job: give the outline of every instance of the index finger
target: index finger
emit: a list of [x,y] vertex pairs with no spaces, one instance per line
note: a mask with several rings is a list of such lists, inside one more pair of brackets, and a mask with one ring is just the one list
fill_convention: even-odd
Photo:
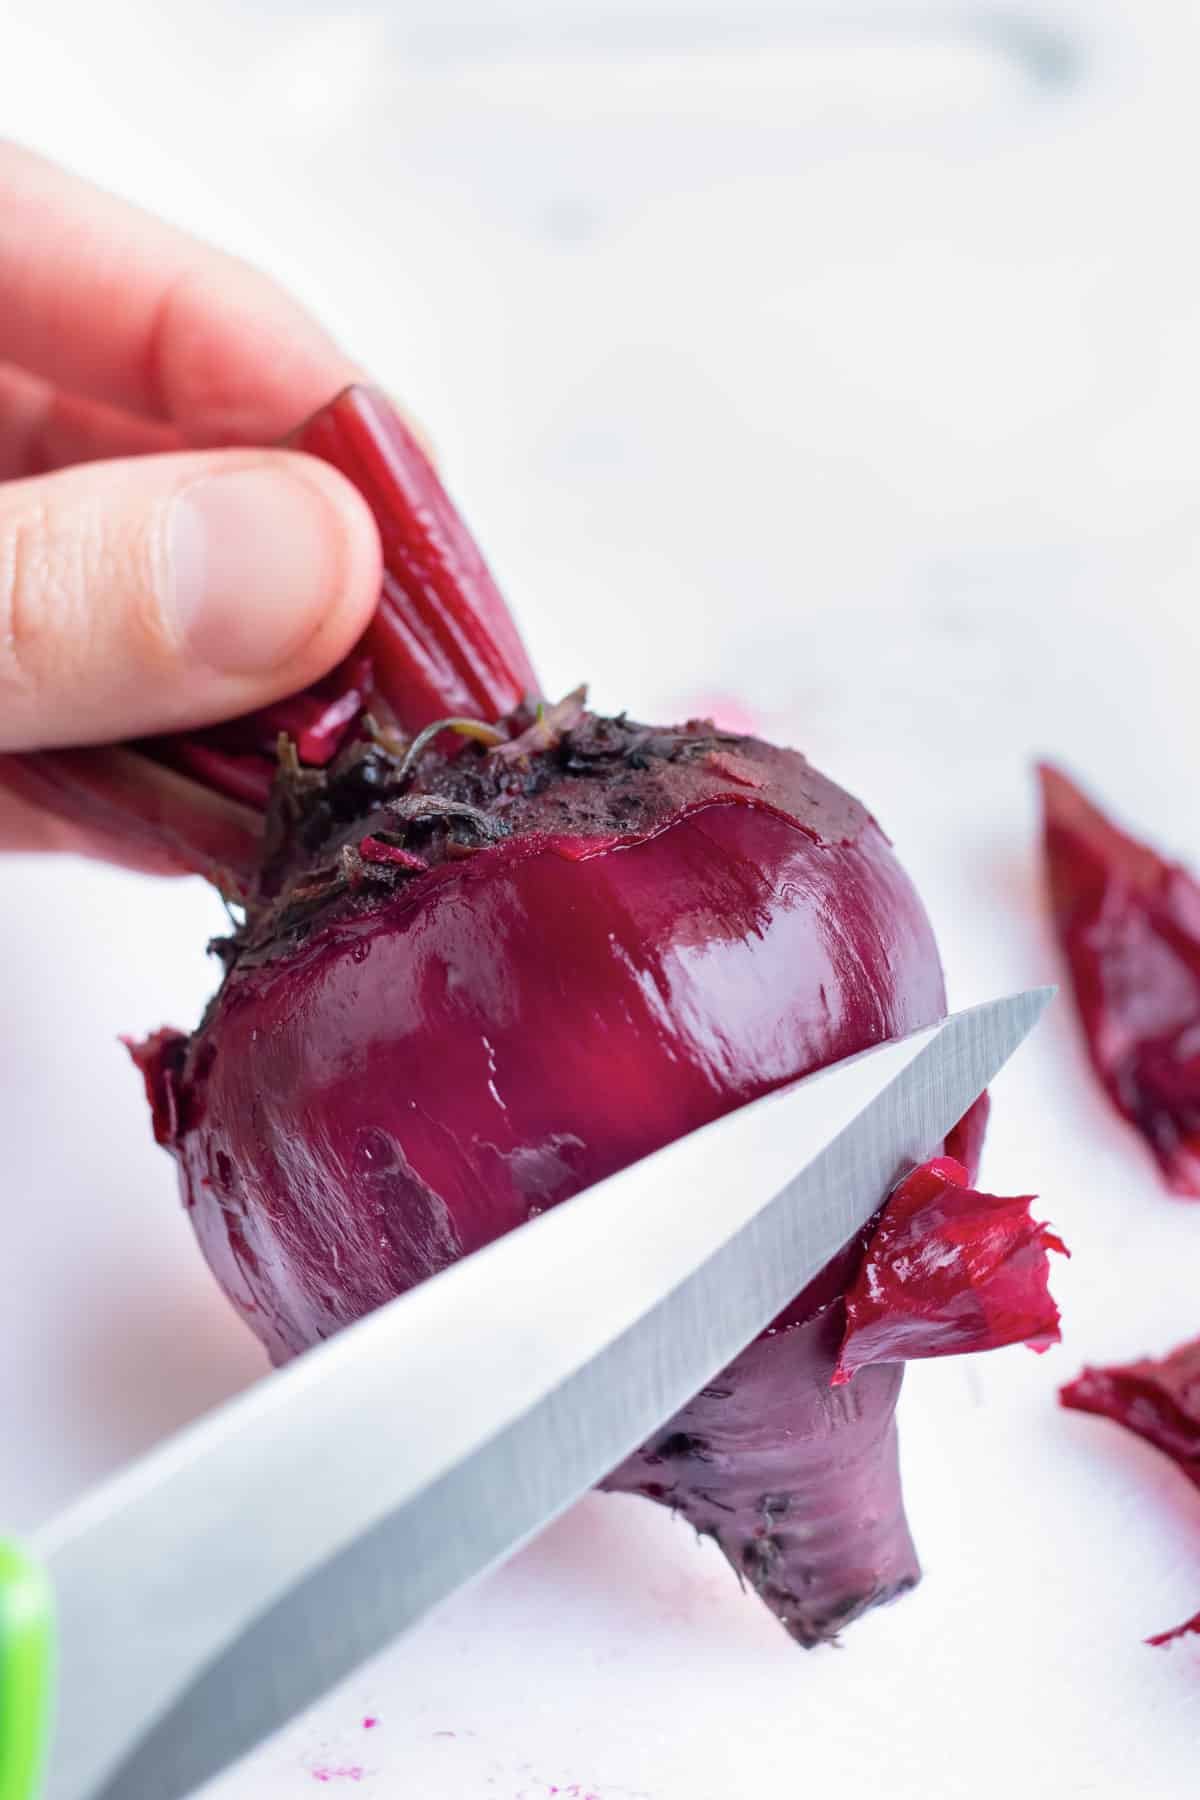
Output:
[[195,445],[274,441],[361,373],[311,317],[270,279],[234,257],[215,250],[16,145],[0,142],[0,361],[8,361],[83,395],[178,428]]

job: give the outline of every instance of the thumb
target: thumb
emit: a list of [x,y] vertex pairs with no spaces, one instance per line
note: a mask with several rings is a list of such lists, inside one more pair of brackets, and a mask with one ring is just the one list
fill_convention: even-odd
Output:
[[217,722],[303,688],[331,668],[360,636],[379,596],[380,552],[376,529],[362,497],[339,473],[315,459],[292,452],[225,451],[95,463],[42,477],[0,485],[0,750],[24,750],[113,740]]

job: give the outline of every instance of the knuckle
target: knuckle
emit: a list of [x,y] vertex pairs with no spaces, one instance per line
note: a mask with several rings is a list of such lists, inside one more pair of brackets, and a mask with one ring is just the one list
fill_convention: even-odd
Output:
[[161,291],[146,336],[144,384],[154,410],[175,424],[187,423],[190,433],[210,436],[219,424],[241,425],[245,402],[244,385],[226,354],[219,322],[232,296],[243,296],[250,278],[249,267],[225,255],[218,260],[207,258],[182,266]]
[[133,668],[145,676],[162,670],[171,661],[172,645],[159,602],[158,585],[142,532],[131,537],[106,525],[101,509],[85,506],[60,509],[49,495],[34,492],[0,527],[0,692],[7,710],[26,710],[51,698],[64,705],[87,685],[119,687]]
[[164,286],[158,296],[147,328],[143,378],[145,388],[152,410],[175,422],[181,411],[178,390],[182,384],[179,364],[182,358],[179,346],[189,347],[194,334],[188,327],[195,305],[194,299],[199,272],[192,266],[184,266]]
[[48,666],[54,662],[53,645],[59,640],[63,597],[61,571],[52,552],[53,534],[48,508],[41,498],[34,498],[15,513],[0,536],[0,682],[10,703],[30,700],[42,686]]

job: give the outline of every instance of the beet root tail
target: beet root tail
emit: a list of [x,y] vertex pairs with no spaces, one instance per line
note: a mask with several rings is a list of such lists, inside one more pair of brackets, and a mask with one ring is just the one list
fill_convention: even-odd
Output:
[[746,1588],[758,1595],[795,1641],[807,1648],[833,1641],[848,1623],[917,1584],[921,1573],[903,1509],[894,1412],[903,1372],[900,1364],[869,1366],[844,1386],[831,1388],[839,1307],[814,1319],[756,1342],[603,1484],[607,1490],[642,1494],[684,1516],[700,1534],[714,1538]]

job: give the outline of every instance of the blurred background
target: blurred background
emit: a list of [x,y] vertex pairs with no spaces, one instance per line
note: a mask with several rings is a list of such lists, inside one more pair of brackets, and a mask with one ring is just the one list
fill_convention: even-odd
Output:
[[[521,621],[551,693],[588,678],[598,705],[653,717],[737,706],[860,794],[881,817],[931,907],[956,1002],[1057,973],[1041,913],[1031,760],[1058,757],[1151,838],[1200,864],[1196,592],[1200,513],[1200,250],[1193,222],[1200,14],[1182,0],[829,0],[406,0],[342,6],[297,0],[0,0],[0,129],[257,262],[294,288],[422,421]],[[1054,1387],[1081,1363],[1158,1350],[1197,1330],[1195,1215],[1163,1198],[1145,1159],[1089,1086],[1065,1007],[999,1089],[987,1185],[1041,1193],[1077,1255],[1058,1279],[1069,1335],[1063,1351],[916,1369],[901,1413],[913,1516],[931,1578],[915,1598],[859,1627],[846,1656],[801,1660],[671,1522],[590,1500],[492,1583],[212,1793],[266,1800],[348,1769],[364,1793],[687,1800],[781,1792],[779,1768],[837,1775],[844,1793],[930,1794],[930,1743],[946,1742],[937,1794],[1190,1795],[1198,1653],[1154,1657],[1139,1640],[1193,1611],[1200,1591],[1198,1517],[1153,1454],[1054,1409]],[[195,1021],[216,977],[202,950],[223,915],[201,887],[15,859],[0,867],[0,1089],[7,1365],[0,1367],[0,1517],[19,1529],[261,1370],[261,1360],[202,1269],[116,1034]],[[394,1722],[363,1757],[347,1733],[357,1705]]]

